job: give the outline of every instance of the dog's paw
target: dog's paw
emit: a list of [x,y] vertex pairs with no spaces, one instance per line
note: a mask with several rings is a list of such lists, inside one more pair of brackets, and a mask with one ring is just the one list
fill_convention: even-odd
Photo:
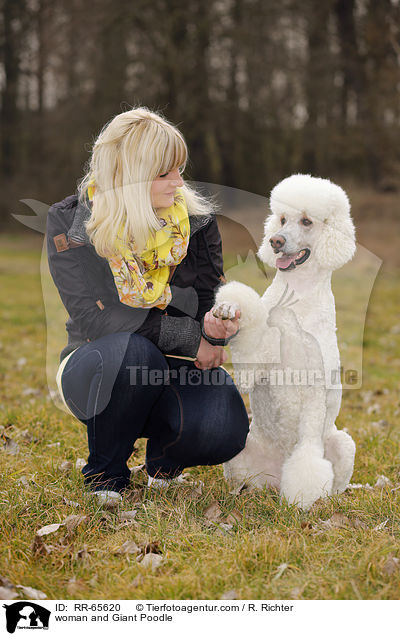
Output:
[[212,309],[212,313],[214,317],[224,320],[233,319],[235,318],[236,311],[240,310],[240,306],[236,303],[232,303],[227,301],[216,303]]

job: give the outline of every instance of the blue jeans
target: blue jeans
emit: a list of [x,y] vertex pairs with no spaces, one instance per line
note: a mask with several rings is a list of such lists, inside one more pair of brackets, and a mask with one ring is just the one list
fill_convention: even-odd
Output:
[[82,471],[86,482],[92,490],[108,489],[122,491],[129,484],[130,472],[126,464],[139,437],[148,438],[146,453],[146,467],[149,475],[169,478],[180,474],[186,466],[219,464],[232,458],[244,448],[249,426],[244,403],[230,376],[221,368],[199,371],[192,362],[165,357],[151,341],[137,334],[123,332],[105,336],[82,346],[71,355],[63,372],[61,382],[65,400],[74,415],[87,426],[89,453],[88,462]]

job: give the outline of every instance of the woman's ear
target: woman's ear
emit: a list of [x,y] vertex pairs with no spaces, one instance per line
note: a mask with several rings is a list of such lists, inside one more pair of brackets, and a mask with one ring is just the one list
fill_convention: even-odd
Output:
[[276,233],[277,233],[281,226],[279,217],[272,213],[266,220],[264,228],[264,236],[263,241],[258,251],[258,256],[263,262],[271,267],[275,267],[275,264],[277,256],[274,252],[269,242],[271,237]]
[[316,259],[321,267],[335,270],[341,267],[353,257],[356,249],[354,225],[350,216],[340,219],[331,217],[324,221],[324,225],[323,230],[313,250]]

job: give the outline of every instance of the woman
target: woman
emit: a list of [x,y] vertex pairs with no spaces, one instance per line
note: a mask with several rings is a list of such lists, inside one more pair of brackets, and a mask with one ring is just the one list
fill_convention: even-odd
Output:
[[83,469],[85,481],[101,502],[119,501],[131,478],[127,463],[138,437],[147,437],[146,464],[150,485],[163,486],[181,479],[182,469],[193,465],[222,463],[236,455],[244,446],[248,430],[248,420],[243,402],[229,375],[219,366],[226,358],[223,346],[238,330],[239,313],[230,321],[217,320],[211,313],[215,290],[223,279],[221,241],[211,204],[188,186],[181,177],[187,158],[187,148],[181,133],[161,116],[144,108],[136,108],[115,117],[102,131],[94,144],[88,171],[80,185],[79,196],[72,196],[49,208],[47,238],[50,271],[69,315],[67,323],[68,344],[61,354],[61,363],[57,377],[60,391],[69,411],[87,425],[89,452],[88,463]]

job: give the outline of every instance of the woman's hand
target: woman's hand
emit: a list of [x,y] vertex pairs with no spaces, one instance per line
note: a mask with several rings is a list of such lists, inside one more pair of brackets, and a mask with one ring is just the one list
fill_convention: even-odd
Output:
[[225,339],[235,335],[239,329],[240,310],[237,310],[233,319],[223,320],[212,315],[212,311],[207,312],[204,317],[204,330],[207,335],[212,338],[220,338]]
[[222,346],[214,346],[209,343],[202,337],[200,343],[199,349],[198,349],[196,361],[194,363],[197,368],[203,370],[208,369],[215,368],[219,366],[227,359],[227,355]]

